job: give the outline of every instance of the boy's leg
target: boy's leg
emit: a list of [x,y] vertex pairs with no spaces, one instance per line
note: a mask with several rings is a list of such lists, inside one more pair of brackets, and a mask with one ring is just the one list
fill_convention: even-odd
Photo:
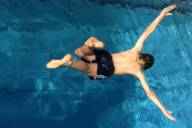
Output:
[[75,51],[75,54],[79,56],[79,57],[83,57],[87,55],[92,55],[93,53],[93,49],[89,48],[88,46],[84,44],[84,45],[79,48],[78,47]]
[[67,54],[63,59],[59,60],[52,60],[45,66],[48,68],[57,68],[61,66],[68,66],[81,72],[88,73],[89,71],[89,65],[83,61],[79,60],[73,60],[71,54]]
[[83,61],[81,60],[72,60],[72,62],[70,66],[69,64],[70,67],[84,73],[87,73],[88,75],[89,71],[89,65]]
[[79,57],[83,57],[87,55],[92,55],[93,53],[93,49],[96,48],[104,48],[104,43],[101,41],[100,41],[94,37],[89,38],[86,42],[85,42],[83,46],[75,50],[75,55],[76,53]]

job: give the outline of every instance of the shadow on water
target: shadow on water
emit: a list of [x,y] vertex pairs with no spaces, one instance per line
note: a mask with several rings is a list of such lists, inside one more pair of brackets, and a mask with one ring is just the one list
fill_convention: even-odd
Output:
[[[124,95],[126,90],[130,90],[128,95],[132,97],[129,98],[133,98],[135,94],[135,86],[133,86],[135,82],[135,81],[131,76],[128,80],[130,81],[128,83],[125,78],[117,76],[113,78],[108,80],[100,81],[99,80],[98,85],[102,83],[105,89],[101,91],[97,91],[90,93],[85,94],[83,97],[83,101],[79,106],[77,112],[63,121],[65,127],[70,128],[78,128],[76,127],[83,128],[98,128],[98,119],[102,113],[108,110],[109,108],[118,106],[119,105],[126,100],[130,100],[129,99],[125,99]],[[119,122],[116,124],[121,124],[121,128],[127,127],[132,127],[134,123],[134,115],[130,112],[125,112],[129,114],[129,118],[128,116],[126,120],[122,120],[125,122],[119,123]],[[119,85],[118,81],[121,81],[122,85]],[[122,127],[122,123],[126,125]],[[117,118],[119,117],[114,117]],[[127,120],[127,119],[128,119],[128,123]],[[114,122],[115,123],[115,119]]]
[[[90,91],[90,90],[82,96],[82,101],[78,106],[77,111],[72,115],[63,120],[52,120],[47,118],[37,119],[32,116],[30,116],[27,118],[23,118],[23,116],[18,116],[18,119],[24,121],[23,123],[19,124],[17,120],[11,119],[12,120],[14,125],[18,125],[26,126],[31,123],[32,120],[33,124],[29,127],[40,126],[38,125],[44,126],[48,128],[53,126],[56,128],[64,127],[67,128],[98,128],[98,121],[107,110],[108,112],[112,108],[123,109],[121,108],[117,108],[126,100],[130,101],[128,100],[135,96],[135,81],[132,77],[116,76],[115,76],[109,79],[100,81],[96,81],[96,82],[97,83],[92,86],[99,85],[96,87]],[[113,120],[113,122],[106,122],[109,121],[102,118],[101,121],[106,128],[110,128],[109,127],[108,125],[113,126],[117,126],[121,125],[121,128],[132,127],[135,121],[134,120],[134,116],[129,110],[123,111],[125,110],[120,110],[119,112],[118,110],[118,115],[123,116],[123,120],[118,120],[119,116],[118,118],[116,114],[113,115],[113,113],[106,116]],[[38,90],[27,90],[28,88],[26,90],[28,91],[21,91],[23,90],[17,91],[10,91],[6,88],[2,88],[0,91],[7,94],[11,97],[13,97],[9,94],[13,94],[15,95],[17,94],[21,96],[28,94],[30,94]],[[8,126],[12,127],[11,124],[6,123],[5,125]],[[26,85],[26,82],[30,82],[27,79],[24,85]],[[124,113],[129,113],[127,117]],[[90,84],[95,81],[90,81],[89,85]],[[51,98],[46,99],[51,101]],[[58,110],[54,110],[54,112],[56,111]],[[126,97],[125,95],[126,92]]]

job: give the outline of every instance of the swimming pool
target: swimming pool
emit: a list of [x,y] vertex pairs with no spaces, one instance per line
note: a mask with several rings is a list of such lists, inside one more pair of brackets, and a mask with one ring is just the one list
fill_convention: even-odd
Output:
[[55,128],[163,128],[188,128],[192,127],[190,114],[192,111],[192,79],[192,55],[191,51],[192,47],[191,43],[192,39],[192,12],[192,1],[178,1],[178,6],[171,16],[166,17],[146,42],[144,48],[144,52],[152,53],[156,59],[155,66],[146,73],[149,84],[165,106],[178,118],[176,123],[172,122],[164,117],[160,111],[146,96],[138,81],[131,76],[113,76],[107,80],[97,81],[92,81],[87,77],[69,68],[61,68],[54,70],[47,70],[44,65],[52,58],[61,58],[64,54],[73,52],[78,47],[90,36],[95,36],[104,41],[108,50],[112,52],[117,52],[131,48],[138,37],[145,28],[159,13],[161,9],[174,1],[159,0],[158,2],[154,0],[143,0],[132,2],[129,0],[119,0],[118,2],[114,0],[41,0],[16,0],[12,1],[0,0],[0,66],[0,127],[5,128],[11,128],[15,127],[26,128],[38,127]]

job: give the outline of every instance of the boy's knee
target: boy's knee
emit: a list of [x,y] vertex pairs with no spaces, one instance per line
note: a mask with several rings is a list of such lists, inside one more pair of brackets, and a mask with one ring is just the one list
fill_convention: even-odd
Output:
[[77,49],[73,52],[76,52],[74,53],[80,57],[84,56],[82,52],[80,51],[82,50]]

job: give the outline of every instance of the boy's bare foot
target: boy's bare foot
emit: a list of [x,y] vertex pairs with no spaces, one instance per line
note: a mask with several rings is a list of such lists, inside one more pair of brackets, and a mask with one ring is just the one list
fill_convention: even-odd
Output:
[[[84,45],[79,48],[75,50],[75,54],[81,57],[85,56],[83,55],[86,54],[85,52],[86,50],[88,54],[90,51],[91,50],[95,48],[104,48],[104,43],[101,41],[100,41],[94,37],[90,37],[84,44]],[[83,50],[85,51],[82,51]]]
[[104,43],[96,39],[92,39],[92,40],[85,42],[85,46],[86,45],[90,48],[103,48],[104,47]]
[[71,54],[66,54],[68,55],[65,55],[63,59],[59,60],[56,60],[54,59],[47,63],[46,67],[49,68],[58,68],[60,66],[69,66],[72,62],[71,61],[72,57]]

